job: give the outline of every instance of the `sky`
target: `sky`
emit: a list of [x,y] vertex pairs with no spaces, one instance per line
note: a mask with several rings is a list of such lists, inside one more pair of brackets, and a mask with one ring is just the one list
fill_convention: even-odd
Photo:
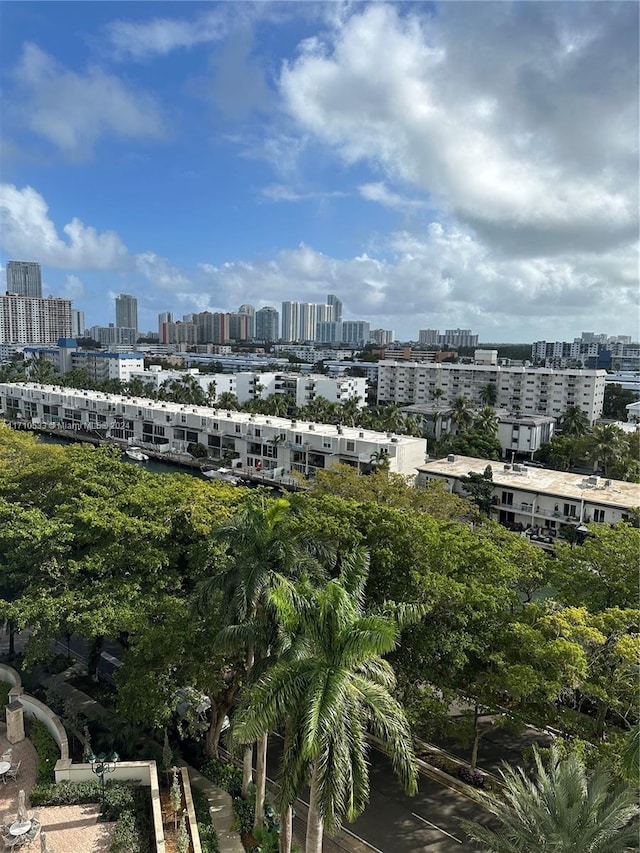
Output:
[[0,6],[0,261],[31,260],[42,263],[45,293],[72,298],[89,325],[115,322],[114,296],[122,292],[137,295],[140,330],[156,330],[158,312],[234,311],[243,303],[279,306],[284,299],[323,303],[328,292],[343,299],[345,319],[366,319],[373,328],[394,329],[399,340],[416,340],[419,329],[469,328],[487,342],[573,339],[584,330],[638,336],[638,4],[631,2],[316,3],[312,2],[159,3],[151,2],[3,2]]

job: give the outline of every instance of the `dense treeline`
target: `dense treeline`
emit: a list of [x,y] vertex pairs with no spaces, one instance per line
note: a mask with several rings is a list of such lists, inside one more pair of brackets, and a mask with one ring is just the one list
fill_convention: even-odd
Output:
[[[356,816],[367,805],[366,731],[372,731],[388,743],[398,774],[410,791],[416,774],[407,725],[424,737],[447,735],[467,743],[473,767],[481,738],[495,726],[552,725],[564,732],[590,766],[607,759],[618,774],[624,739],[637,721],[637,671],[638,655],[637,560],[640,532],[629,525],[592,525],[583,545],[558,544],[554,560],[526,540],[479,516],[473,506],[436,485],[418,491],[382,466],[367,478],[340,468],[321,473],[311,492],[277,500],[261,490],[237,489],[183,475],[157,476],[120,462],[112,448],[50,446],[0,425],[0,612],[16,630],[30,627],[26,664],[47,655],[50,639],[74,632],[88,639],[96,652],[106,637],[119,639],[125,651],[118,677],[118,707],[122,717],[155,730],[172,724],[201,736],[208,754],[216,755],[224,717],[233,717],[232,740],[245,750],[245,790],[249,790],[252,744],[257,742],[256,823],[260,824],[266,733],[282,725],[286,740],[279,804],[284,828],[290,824],[292,802],[305,783],[311,784],[312,803],[307,850],[321,850],[322,832]],[[210,706],[197,714],[203,696]]]

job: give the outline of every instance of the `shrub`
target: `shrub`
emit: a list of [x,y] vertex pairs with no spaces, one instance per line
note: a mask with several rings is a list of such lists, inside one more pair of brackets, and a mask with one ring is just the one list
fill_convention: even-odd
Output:
[[53,781],[55,765],[60,757],[60,751],[58,746],[46,727],[40,720],[29,719],[27,724],[28,732],[28,736],[37,752],[38,760],[36,781],[40,783]]
[[477,770],[472,769],[469,767],[461,767],[458,771],[458,776],[462,781],[475,787],[484,787],[485,778],[483,773]]
[[252,832],[255,816],[255,796],[252,796],[250,791],[250,796],[246,799],[240,796],[234,797],[232,803],[234,815],[234,822],[238,832],[242,835],[249,834]]
[[215,784],[222,788],[233,797],[240,796],[242,788],[242,770],[230,764],[217,759],[210,758],[205,761],[201,768],[202,774],[208,778]]
[[0,708],[4,708],[8,704],[9,698],[9,693],[11,689],[11,685],[7,683],[0,682]]
[[209,803],[207,797],[199,790],[192,787],[191,790],[202,849],[202,853],[219,853],[219,846],[215,828],[211,822]]
[[[148,791],[132,783],[110,782],[105,786],[105,806],[100,819],[107,821],[115,821],[116,825],[109,853],[152,853],[152,842],[153,834]],[[30,801],[32,806],[78,805],[99,802],[101,798],[101,787],[98,779],[85,782],[62,782],[58,784],[38,784],[31,790]]]

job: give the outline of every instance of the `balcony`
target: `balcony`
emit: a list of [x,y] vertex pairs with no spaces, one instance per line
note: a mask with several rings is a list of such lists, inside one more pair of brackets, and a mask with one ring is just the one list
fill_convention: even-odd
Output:
[[494,497],[492,500],[492,507],[503,509],[506,511],[523,514],[532,515],[556,520],[561,523],[579,523],[579,517],[574,515],[566,515],[560,511],[556,510],[551,510],[539,507],[534,508],[532,504],[523,502],[510,504],[502,502],[500,498]]

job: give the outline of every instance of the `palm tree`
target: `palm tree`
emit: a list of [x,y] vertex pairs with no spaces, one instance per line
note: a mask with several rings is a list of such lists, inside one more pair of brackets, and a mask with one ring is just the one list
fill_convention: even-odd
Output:
[[489,382],[480,389],[479,396],[480,401],[486,406],[492,407],[496,405],[498,394],[496,383]]
[[619,853],[637,849],[638,828],[636,819],[639,812],[634,791],[623,785],[612,790],[612,778],[606,766],[601,766],[589,777],[580,758],[574,753],[564,760],[560,758],[557,746],[552,745],[548,767],[544,766],[541,756],[534,746],[536,776],[530,780],[521,768],[514,769],[506,765],[501,772],[505,785],[501,799],[479,791],[477,797],[499,826],[495,831],[472,821],[462,820],[461,825],[469,837],[478,844],[485,853],[529,853],[533,851],[552,850],[556,853]]
[[478,412],[474,419],[474,426],[483,431],[495,436],[497,435],[499,423],[495,410],[491,406],[487,405]]
[[29,381],[42,384],[56,384],[60,377],[57,367],[51,362],[41,355],[25,363]]
[[628,455],[628,441],[623,431],[614,424],[597,424],[589,437],[588,456],[596,468],[600,463],[604,470],[604,475],[607,476],[607,470],[619,459]]
[[217,397],[216,406],[221,409],[230,410],[238,410],[238,400],[236,395],[230,392],[223,392]]
[[362,412],[360,407],[361,397],[351,397],[342,402],[341,407],[341,420],[348,426],[353,427],[360,422]]
[[451,407],[451,421],[457,426],[459,430],[466,430],[473,424],[473,411],[470,402],[467,397],[462,395],[455,398]]
[[275,664],[250,690],[235,723],[235,737],[245,743],[289,718],[290,742],[283,756],[279,779],[281,808],[292,804],[306,779],[311,784],[305,853],[321,853],[324,830],[336,831],[344,819],[353,820],[366,808],[369,792],[367,761],[369,732],[384,742],[395,771],[410,794],[416,791],[416,769],[409,728],[403,710],[390,693],[396,683],[392,668],[382,657],[399,645],[400,620],[386,613],[367,615],[364,610],[364,592],[368,569],[368,555],[362,548],[342,556],[340,575],[322,589],[309,591],[305,602],[287,606],[285,622],[302,643],[298,655]]
[[[201,603],[206,605],[216,591],[222,591],[222,612],[227,614],[230,626],[220,632],[219,641],[226,648],[241,645],[245,648],[247,682],[251,683],[257,662],[263,669],[269,656],[275,629],[269,615],[268,598],[269,590],[305,567],[316,569],[316,565],[302,542],[302,536],[295,537],[288,523],[291,507],[290,503],[283,499],[267,502],[263,499],[245,507],[239,514],[213,532],[213,538],[226,543],[232,559],[228,567],[221,573],[213,575],[201,588]],[[266,786],[266,757],[267,735],[269,729],[264,729],[254,740],[258,741],[256,776],[256,799],[255,826],[261,826],[263,821],[263,808]],[[246,797],[252,774],[253,748],[250,744],[245,751],[243,763],[243,793]]]
[[568,407],[560,421],[561,430],[563,435],[574,437],[580,437],[587,433],[589,426],[589,421],[585,414],[578,406],[573,405]]

